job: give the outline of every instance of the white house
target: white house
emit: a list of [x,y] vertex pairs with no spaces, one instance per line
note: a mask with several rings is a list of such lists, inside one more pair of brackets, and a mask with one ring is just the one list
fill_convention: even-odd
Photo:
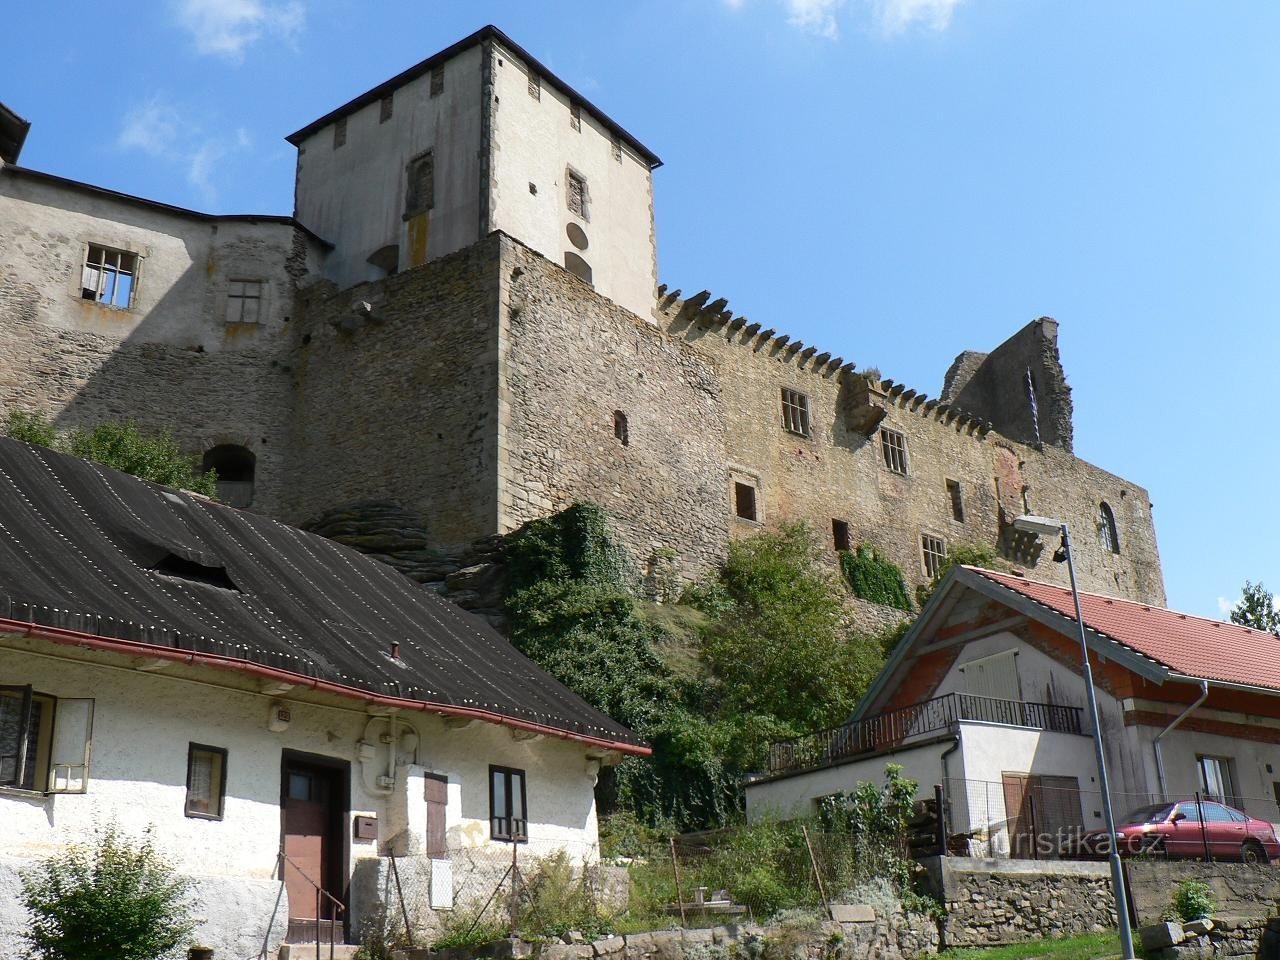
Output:
[[19,872],[112,821],[132,835],[149,829],[161,851],[196,881],[203,924],[196,937],[218,948],[218,958],[254,958],[288,941],[352,937],[385,903],[388,856],[395,853],[411,907],[447,908],[491,881],[473,874],[522,858],[566,848],[577,863],[598,857],[594,786],[599,766],[649,751],[634,735],[594,709],[523,657],[485,622],[454,607],[386,567],[347,548],[273,521],[14,440],[0,439],[0,955],[15,955],[26,919],[15,897]]
[[[1055,838],[1104,825],[1071,590],[1009,574],[958,566],[944,579],[844,727],[771,746],[769,769],[746,785],[748,813],[794,815],[811,811],[815,800],[881,778],[887,762],[899,763],[926,795],[942,786],[951,845],[960,853],[1029,857],[1049,854]],[[1081,599],[1098,699],[1102,737],[1117,815],[1157,800],[1212,796],[1263,820],[1280,821],[1280,639],[1264,632],[1107,596],[1083,593]]]

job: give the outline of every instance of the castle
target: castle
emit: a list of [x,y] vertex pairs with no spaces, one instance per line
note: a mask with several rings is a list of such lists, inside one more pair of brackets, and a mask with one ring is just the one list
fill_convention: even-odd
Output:
[[294,216],[212,216],[27,169],[18,163],[27,123],[0,108],[0,405],[46,412],[61,428],[123,417],[172,431],[219,474],[222,498],[293,523],[366,500],[391,501],[422,518],[429,544],[447,553],[586,499],[603,505],[638,570],[651,579],[692,577],[722,557],[730,539],[781,521],[807,521],[833,552],[870,544],[904,571],[909,584],[926,583],[949,549],[989,544],[1037,578],[1063,582],[1066,573],[1013,531],[1010,521],[1025,511],[1062,518],[1072,526],[1081,588],[1162,605],[1164,594],[1149,497],[1144,488],[1073,456],[1070,394],[1058,356],[1056,321],[1037,318],[989,353],[961,352],[936,399],[738,315],[707,291],[687,296],[658,284],[652,181],[659,157],[495,27],[486,27],[289,135],[298,155]]

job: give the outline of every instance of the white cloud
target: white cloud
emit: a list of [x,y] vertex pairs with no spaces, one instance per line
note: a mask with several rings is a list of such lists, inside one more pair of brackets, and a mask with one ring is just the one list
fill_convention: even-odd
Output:
[[173,0],[175,14],[180,25],[191,34],[200,53],[225,57],[232,60],[241,60],[247,47],[266,35],[274,35],[290,41],[302,28],[305,18],[305,8],[300,0],[184,0]]
[[193,111],[181,111],[173,104],[158,94],[126,112],[116,139],[116,147],[123,151],[137,151],[183,169],[187,182],[197,189],[202,203],[213,204],[217,201],[216,177],[220,162],[230,154],[251,148],[251,140],[245,128],[238,128],[233,135],[209,135],[197,125],[183,118]]
[[936,32],[945,31],[950,24],[954,10],[965,0],[869,0],[877,27],[887,35],[900,34],[915,26]]
[[844,0],[785,0],[790,23],[800,28],[814,33],[825,38],[834,39],[840,35],[836,16],[837,12],[844,4]]
[[1217,605],[1220,612],[1224,617],[1229,615],[1231,611],[1239,601],[1239,599],[1232,601],[1220,596],[1217,599]]

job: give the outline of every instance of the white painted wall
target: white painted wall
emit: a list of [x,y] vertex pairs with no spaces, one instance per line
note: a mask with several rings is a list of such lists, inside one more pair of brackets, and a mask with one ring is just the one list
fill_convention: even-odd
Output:
[[[278,336],[292,309],[292,282],[286,270],[296,229],[288,223],[204,218],[0,170],[0,292],[8,310],[54,328],[85,331],[123,340],[167,344],[212,352],[254,345]],[[102,306],[81,298],[82,266],[90,243],[135,253],[141,258],[132,305],[125,310]],[[224,319],[230,279],[264,280],[264,302],[261,320],[257,327],[228,331]],[[308,240],[307,268],[317,269],[323,255],[320,246]]]
[[444,90],[431,98],[429,72],[394,91],[393,118],[380,123],[380,104],[377,100],[347,115],[346,143],[335,149],[333,124],[321,128],[299,144],[295,202],[296,218],[336,247],[324,264],[325,275],[343,288],[383,276],[382,271],[366,262],[369,255],[386,244],[399,243],[402,270],[408,262],[408,230],[403,220],[407,162],[425,151],[433,150],[435,207],[430,211],[427,256],[434,259],[469,245],[479,239],[481,134],[481,47],[476,44],[444,64]]
[[[566,250],[579,253],[593,268],[593,285],[599,292],[647,320],[651,318],[655,298],[656,266],[651,174],[648,164],[623,143],[620,160],[613,158],[613,134],[585,109],[581,113],[581,131],[570,126],[570,103],[567,95],[543,77],[539,100],[528,93],[528,67],[499,45],[494,69],[496,101],[493,106],[492,217],[495,226],[562,266]],[[589,193],[588,219],[578,218],[567,209],[566,171],[571,167],[585,178]],[[570,221],[578,224],[588,236],[589,248],[580,251],[571,244],[565,230]]]
[[[418,831],[405,853],[421,854],[425,815],[421,771],[449,775],[448,847],[511,849],[488,839],[488,764],[520,768],[526,771],[530,840],[519,855],[536,857],[564,847],[576,861],[598,859],[597,824],[593,790],[597,768],[582,745],[551,738],[517,741],[507,728],[476,722],[463,729],[450,729],[442,719],[419,714],[402,718],[399,733],[411,726],[418,736],[417,750],[397,754],[398,781],[391,796],[376,786],[375,777],[387,769],[389,747],[379,743],[388,721],[371,718],[360,710],[293,702],[291,726],[281,734],[266,729],[271,696],[201,685],[176,677],[50,658],[0,646],[0,684],[31,684],[36,691],[63,698],[95,698],[91,776],[86,794],[39,795],[0,789],[0,856],[23,861],[46,857],[68,844],[91,836],[96,825],[114,821],[132,835],[152,827],[157,846],[183,871],[197,877],[271,881],[281,836],[281,752],[286,749],[351,761],[351,815],[378,816],[381,844],[406,827]],[[188,748],[190,741],[228,749],[225,818],[219,822],[183,816]],[[361,859],[377,857],[378,843],[351,841],[350,869],[356,873]],[[376,743],[374,760],[366,767],[356,759],[360,740]],[[214,679],[226,673],[206,670]]]
[[[811,815],[814,811],[814,800],[833,794],[853,791],[861,782],[883,783],[886,764],[897,763],[903,767],[903,775],[918,782],[918,798],[932,796],[934,785],[940,783],[942,775],[941,755],[949,747],[949,743],[933,743],[923,746],[794,775],[747,784],[745,790],[746,813],[750,820],[772,817],[784,818]],[[954,777],[959,767],[954,753],[947,762]]]

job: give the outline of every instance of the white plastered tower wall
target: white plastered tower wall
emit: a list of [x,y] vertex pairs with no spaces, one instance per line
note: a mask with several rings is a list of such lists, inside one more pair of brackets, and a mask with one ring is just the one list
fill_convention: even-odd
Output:
[[[448,776],[447,843],[450,857],[504,864],[510,845],[489,840],[489,764],[522,769],[526,775],[529,843],[519,845],[522,861],[564,850],[575,863],[590,864],[599,860],[594,789],[599,760],[586,745],[548,737],[516,738],[508,728],[477,721],[459,728],[432,714],[399,712],[396,728],[417,733],[415,749],[396,753],[396,784],[386,789],[376,783],[391,762],[381,736],[391,721],[358,707],[285,700],[264,692],[208,684],[226,677],[226,671],[203,670],[203,682],[194,682],[185,667],[160,668],[142,658],[95,657],[96,663],[64,658],[57,650],[36,653],[31,642],[0,637],[0,683],[30,685],[36,692],[64,700],[93,699],[92,751],[85,793],[43,793],[0,789],[0,956],[16,955],[26,920],[17,898],[19,873],[112,822],[134,838],[149,829],[158,849],[181,872],[196,879],[201,927],[194,936],[218,948],[218,957],[257,957],[265,942],[272,948],[283,938],[289,909],[275,870],[282,837],[281,798],[282,759],[284,750],[349,762],[351,785],[345,829],[352,934],[377,907],[378,883],[388,849],[417,861],[410,870],[431,870],[421,855],[426,812],[422,787],[424,772]],[[193,743],[227,750],[225,808],[220,821],[185,816],[188,748]],[[292,717],[286,730],[272,733],[266,724],[274,702],[286,702]],[[378,818],[377,840],[354,840],[354,820],[361,815]],[[373,759],[361,763],[358,743],[374,741]]]
[[[575,127],[571,96],[495,40],[491,48],[494,95],[491,126],[491,227],[505,232],[559,265],[565,265],[567,252],[579,256],[590,265],[593,285],[598,292],[644,319],[652,318],[657,281],[651,168],[648,163],[586,108],[579,105]],[[586,184],[585,217],[571,212],[566,198],[570,171]],[[587,247],[579,247],[567,234],[571,223],[587,237]]]
[[431,70],[386,93],[392,98],[391,117],[383,121],[380,98],[344,115],[345,143],[335,147],[334,120],[298,141],[295,217],[336,247],[324,266],[325,276],[342,288],[383,277],[386,271],[368,262],[368,257],[387,245],[399,246],[399,270],[412,266],[410,227],[404,216],[408,163],[430,150],[433,159],[434,197],[426,228],[426,258],[439,258],[474,243],[481,235],[482,45],[476,43],[439,65],[444,85],[433,97]]

